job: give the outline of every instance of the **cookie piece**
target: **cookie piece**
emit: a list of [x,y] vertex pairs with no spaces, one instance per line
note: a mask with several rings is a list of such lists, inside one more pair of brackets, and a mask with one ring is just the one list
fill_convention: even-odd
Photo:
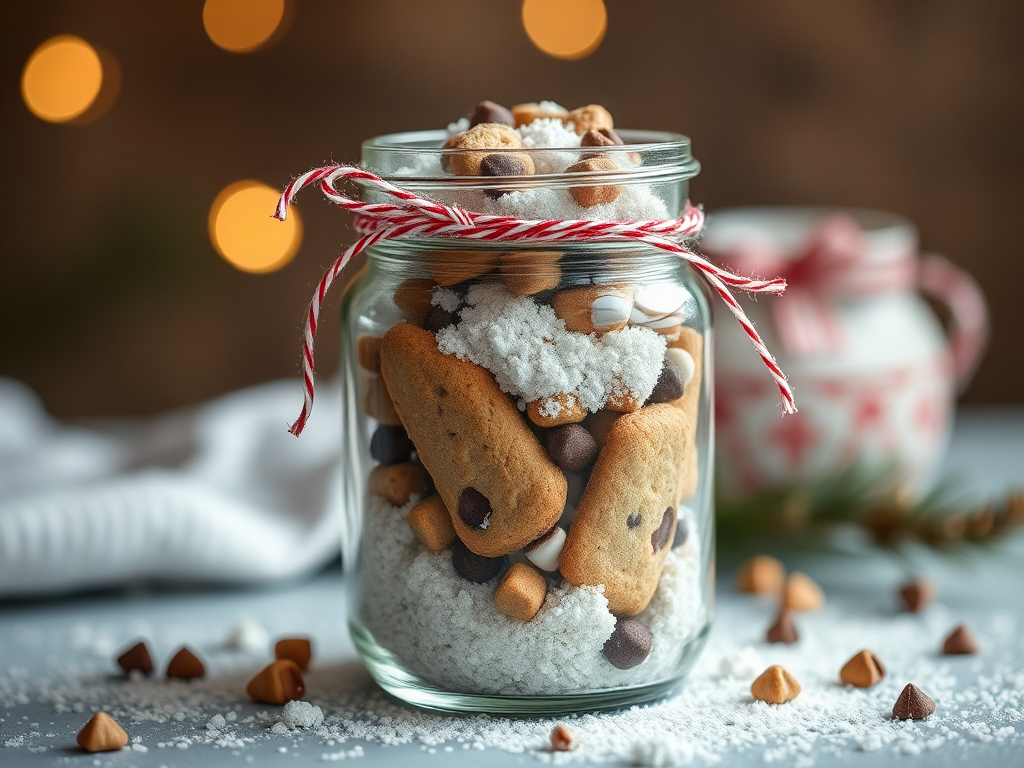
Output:
[[[585,208],[613,202],[619,197],[622,191],[621,185],[593,184],[586,185],[581,184],[570,187],[569,192],[578,205]],[[602,173],[615,172],[619,170],[616,164],[611,158],[604,156],[595,156],[586,158],[566,168],[565,173]]]
[[539,426],[547,428],[568,424],[581,422],[587,417],[587,411],[574,393],[561,393],[545,399],[531,402],[527,404],[527,414],[532,422]]
[[581,136],[592,130],[612,130],[614,126],[613,118],[609,111],[601,105],[593,104],[571,110],[562,120],[567,123],[572,123],[576,133]]
[[[498,123],[481,123],[463,133],[452,137],[443,145],[443,149],[463,151],[443,153],[441,159],[442,168],[458,176],[482,176],[481,164],[486,156],[494,154],[495,150],[506,151],[524,148],[522,141],[512,127]],[[514,157],[522,163],[526,174],[532,175],[535,171],[533,161],[528,153],[514,153]]]
[[642,612],[654,594],[675,532],[678,474],[683,470],[690,433],[689,421],[681,410],[668,404],[657,404],[620,417],[612,426],[571,525],[560,559],[560,570],[566,579],[578,586],[603,584],[611,612],[618,616],[632,616]]
[[392,504],[400,507],[407,503],[414,494],[423,494],[427,488],[427,477],[422,464],[407,462],[384,466],[377,466],[372,469],[369,476],[368,487],[370,493],[386,499]]
[[500,612],[509,617],[524,622],[529,622],[536,616],[543,604],[547,594],[547,582],[543,575],[537,570],[526,564],[517,562],[511,566],[502,579],[494,595],[495,606]]
[[568,110],[552,102],[545,102],[541,104],[535,103],[529,103],[514,105],[511,109],[515,127],[526,125],[537,119],[549,118],[553,119],[564,120],[569,114]]
[[[407,324],[398,324],[388,331],[381,344],[381,369],[402,420],[422,462],[433,479],[459,537],[474,553],[495,558],[519,549],[546,533],[560,518],[566,498],[567,483],[508,396],[500,390],[493,376],[483,367],[440,352],[433,334]],[[470,488],[485,497],[492,508],[485,528],[471,527],[457,515],[460,497]]]
[[558,251],[542,251],[524,250],[502,254],[499,264],[499,268],[511,293],[516,296],[532,295],[558,287],[562,275],[559,263],[563,254]]
[[455,538],[455,530],[452,524],[450,515],[439,495],[433,496],[412,507],[407,519],[416,537],[429,548],[433,553],[437,554],[450,547]]
[[550,305],[558,318],[564,321],[566,330],[586,334],[612,332],[625,327],[629,320],[633,299],[633,288],[629,286],[601,285],[586,285],[560,291],[551,298]]

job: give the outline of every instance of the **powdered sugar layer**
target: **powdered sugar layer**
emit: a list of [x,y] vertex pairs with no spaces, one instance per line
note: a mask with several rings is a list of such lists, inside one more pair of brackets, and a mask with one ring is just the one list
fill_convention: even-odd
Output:
[[521,622],[502,615],[493,605],[495,583],[473,584],[456,575],[449,550],[435,555],[415,538],[406,519],[414,501],[399,509],[376,497],[369,499],[367,514],[375,523],[364,530],[359,617],[370,632],[412,672],[447,690],[509,695],[545,695],[657,682],[675,676],[684,646],[698,635],[708,619],[702,605],[699,559],[691,541],[669,553],[659,587],[647,608],[638,617],[653,633],[654,643],[648,659],[632,670],[619,670],[607,662],[601,650],[616,624],[600,588],[580,588],[567,584],[550,588],[543,608],[531,622]]
[[626,388],[642,403],[650,396],[662,367],[666,344],[664,337],[646,328],[630,327],[600,336],[569,332],[550,306],[537,304],[529,297],[514,297],[502,282],[471,285],[459,324],[441,330],[436,334],[440,351],[481,365],[493,373],[501,389],[525,403],[550,398],[559,394],[575,394],[587,410],[596,411],[603,408],[612,392]]

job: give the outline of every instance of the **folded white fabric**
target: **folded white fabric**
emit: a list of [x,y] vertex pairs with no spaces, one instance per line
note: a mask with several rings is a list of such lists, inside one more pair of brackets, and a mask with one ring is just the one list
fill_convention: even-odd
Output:
[[0,597],[50,594],[122,584],[136,580],[258,582],[299,576],[316,570],[336,557],[343,541],[343,561],[353,563],[358,533],[358,513],[346,516],[341,507],[340,466],[340,400],[337,383],[321,387],[315,415],[299,440],[287,433],[287,424],[301,402],[301,389],[295,381],[275,382],[236,392],[199,407],[148,420],[101,422],[89,427],[73,427],[51,420],[34,394],[20,383],[0,378]]

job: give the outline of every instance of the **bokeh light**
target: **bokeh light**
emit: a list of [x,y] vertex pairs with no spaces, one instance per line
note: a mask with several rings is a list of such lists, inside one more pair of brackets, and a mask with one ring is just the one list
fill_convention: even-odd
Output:
[[253,273],[265,273],[277,270],[291,261],[299,247],[302,237],[302,227],[296,212],[290,209],[287,220],[282,222],[271,217],[279,197],[279,192],[257,181],[246,180],[229,185],[218,195],[211,208],[209,220],[210,237],[215,248],[227,261],[242,271]]
[[203,9],[203,23],[208,36],[218,46],[226,50],[237,53],[251,52],[264,46],[284,24],[288,7],[286,0],[206,0]]
[[59,123],[72,121],[86,113],[100,94],[104,78],[104,71],[100,56],[95,49],[82,39],[71,35],[61,35],[47,40],[34,51],[24,69],[21,82],[23,99],[30,110],[38,117],[46,121]]
[[524,0],[522,7],[523,24],[530,39],[541,51],[556,58],[569,59],[579,59],[590,55],[602,42],[607,27],[607,13],[603,0]]

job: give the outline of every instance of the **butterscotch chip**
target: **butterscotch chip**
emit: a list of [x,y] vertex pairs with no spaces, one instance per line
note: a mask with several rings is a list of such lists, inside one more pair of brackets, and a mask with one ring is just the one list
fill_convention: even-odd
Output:
[[801,687],[799,683],[788,670],[778,665],[772,665],[751,684],[751,693],[755,699],[772,704],[781,704],[795,699],[801,691]]
[[289,659],[280,659],[271,663],[250,680],[246,687],[246,693],[252,701],[278,705],[282,705],[294,700],[300,700],[304,695],[306,690],[301,670],[295,662]]
[[384,498],[396,506],[402,506],[408,502],[411,496],[424,493],[427,487],[427,474],[422,464],[407,462],[385,466],[378,465],[371,470],[368,483],[370,493]]
[[542,106],[536,103],[526,103],[513,106],[511,111],[516,128],[530,123],[537,119],[551,118],[552,119],[564,120],[569,114],[568,110],[553,104],[546,104]]
[[893,718],[901,720],[920,720],[926,718],[935,711],[935,701],[913,684],[908,684],[900,694],[893,708]]
[[543,605],[547,591],[547,583],[543,575],[537,570],[526,564],[517,562],[510,567],[501,581],[494,595],[495,605],[500,612],[512,618],[525,622],[531,621]]
[[587,410],[580,402],[578,397],[572,393],[562,393],[543,400],[534,401],[527,404],[527,414],[532,422],[542,427],[551,427],[583,421],[587,415]]
[[[444,145],[444,149],[461,151],[442,154],[441,163],[444,168],[459,176],[481,176],[481,162],[495,150],[511,150],[523,148],[523,142],[512,127],[497,123],[481,123],[463,133],[449,139]],[[519,153],[515,156],[523,161],[528,167],[527,173],[534,173],[532,157],[525,153]]]
[[572,110],[564,118],[565,123],[571,122],[577,135],[584,135],[590,130],[598,131],[603,129],[610,130],[614,128],[614,121],[609,111],[601,105],[592,104]]
[[768,629],[766,633],[766,640],[770,643],[776,643],[793,644],[799,641],[799,636],[793,620],[793,612],[784,608],[779,614],[776,620]]
[[192,679],[204,676],[205,670],[203,663],[186,647],[182,647],[176,653],[169,662],[166,672],[166,677],[170,678],[187,679]]
[[632,393],[631,391],[623,387],[619,387],[614,389],[605,404],[605,409],[622,413],[632,413],[637,411],[641,408],[642,404]]
[[885,675],[884,667],[871,651],[863,650],[854,656],[841,668],[840,677],[845,684],[862,688],[872,687],[883,679]]
[[499,263],[499,268],[511,293],[516,296],[533,295],[542,291],[558,288],[561,278],[561,269],[558,263],[563,255],[558,251],[526,251],[517,251],[503,254]]
[[975,637],[968,627],[964,624],[960,624],[955,628],[945,640],[943,644],[943,654],[950,655],[975,654],[979,652],[979,644]]
[[375,373],[379,373],[380,367],[380,355],[379,350],[381,338],[370,335],[363,335],[358,339],[357,346],[357,356],[359,364],[363,369]]
[[76,741],[81,748],[90,753],[119,750],[127,745],[128,737],[123,728],[110,716],[104,712],[97,712],[82,728],[78,733]]
[[404,281],[396,288],[393,298],[395,304],[412,324],[421,326],[431,306],[432,294],[435,283],[432,279],[420,278],[412,278]]
[[137,670],[147,675],[152,674],[154,667],[147,645],[143,642],[139,642],[120,655],[117,659],[118,665],[127,673]]
[[[621,185],[590,183],[586,185],[581,184],[570,187],[569,192],[578,205],[585,208],[613,202],[619,197],[622,191]],[[586,158],[566,168],[566,173],[600,173],[615,172],[619,170],[617,165],[611,158],[604,156]]]
[[606,444],[609,432],[616,421],[623,415],[622,412],[602,409],[596,412],[590,416],[587,425],[589,431],[599,446],[602,447]]
[[[617,146],[616,142],[609,137],[594,129],[590,129],[582,134],[581,143],[581,147],[608,147]],[[583,155],[584,158],[596,155]]]
[[395,408],[391,397],[381,377],[377,375],[367,376],[364,385],[366,389],[363,399],[364,411],[372,418],[383,424],[390,426],[400,426],[402,422]]
[[781,594],[785,578],[785,569],[782,563],[774,557],[760,555],[749,560],[742,565],[737,573],[736,581],[738,591],[755,594]]
[[436,283],[442,286],[451,286],[483,275],[494,271],[498,256],[493,251],[479,250],[442,250],[431,253],[428,265],[428,270]]
[[550,738],[552,746],[552,750],[557,752],[566,751],[574,751],[579,745],[579,739],[575,732],[571,730],[564,724],[557,723],[551,733]]
[[558,318],[564,321],[566,330],[572,332],[587,333],[603,333],[619,330],[627,326],[632,308],[635,289],[631,286],[599,285],[587,285],[558,291],[551,299],[550,306]]
[[936,593],[935,585],[931,582],[923,579],[916,579],[901,586],[899,591],[901,599],[906,609],[911,612],[920,612],[934,600]]
[[815,611],[824,605],[825,599],[824,591],[808,576],[799,572],[795,572],[787,578],[783,591],[783,606],[795,611]]
[[456,535],[450,515],[440,496],[432,496],[413,507],[409,514],[408,519],[409,524],[417,538],[436,554],[448,548],[452,543]]
[[312,657],[312,650],[311,641],[307,638],[295,637],[297,638],[285,638],[278,641],[275,645],[275,658],[279,660],[288,659],[294,662],[301,670],[305,671],[308,667]]

